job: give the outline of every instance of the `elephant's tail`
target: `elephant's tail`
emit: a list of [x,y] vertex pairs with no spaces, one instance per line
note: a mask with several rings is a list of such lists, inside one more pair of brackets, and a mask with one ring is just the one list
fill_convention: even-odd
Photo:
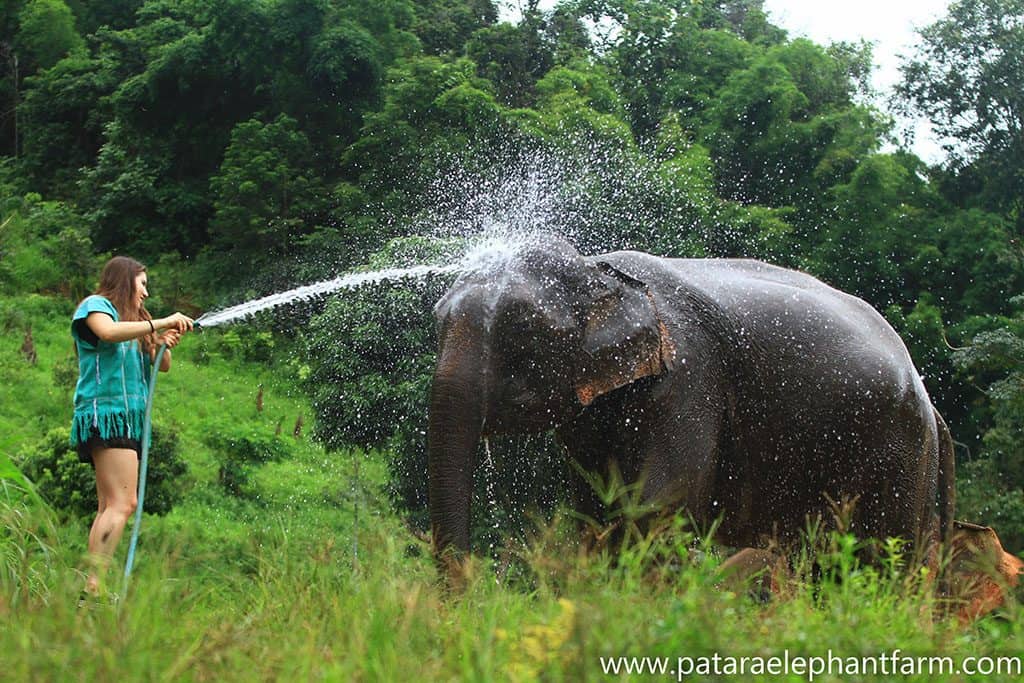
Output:
[[955,481],[955,457],[954,446],[951,434],[947,425],[937,410],[933,408],[939,439],[938,501],[939,505],[939,531],[941,543],[947,544],[951,541],[954,519],[956,494]]

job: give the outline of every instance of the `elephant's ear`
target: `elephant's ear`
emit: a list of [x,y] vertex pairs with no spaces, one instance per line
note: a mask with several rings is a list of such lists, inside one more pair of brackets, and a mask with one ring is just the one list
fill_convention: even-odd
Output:
[[659,374],[674,367],[675,349],[666,327],[659,317],[654,299],[644,283],[603,262],[598,262],[599,277],[587,317],[576,383],[576,394],[585,407],[598,397],[641,378]]

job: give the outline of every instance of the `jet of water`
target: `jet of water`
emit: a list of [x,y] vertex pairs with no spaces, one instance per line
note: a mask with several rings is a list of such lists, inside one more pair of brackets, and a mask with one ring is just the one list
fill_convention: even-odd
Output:
[[206,328],[232,323],[262,311],[293,302],[306,300],[344,289],[350,289],[367,284],[377,283],[388,280],[397,280],[411,278],[420,278],[430,275],[450,273],[459,270],[459,265],[446,265],[440,266],[421,265],[407,268],[392,268],[369,272],[353,273],[252,300],[224,309],[204,314],[195,321],[198,326]]
[[369,284],[453,273],[478,272],[502,272],[521,249],[535,243],[542,231],[514,232],[506,226],[494,224],[483,233],[468,241],[461,256],[457,256],[455,262],[445,265],[420,265],[403,268],[390,268],[367,272],[352,273],[244,302],[228,308],[206,313],[195,321],[196,325],[206,328],[232,323],[262,311],[293,302],[308,300],[344,289],[350,289]]

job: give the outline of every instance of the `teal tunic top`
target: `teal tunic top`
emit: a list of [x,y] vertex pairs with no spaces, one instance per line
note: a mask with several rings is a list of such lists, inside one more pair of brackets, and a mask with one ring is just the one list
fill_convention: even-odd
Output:
[[95,433],[104,439],[115,438],[141,439],[147,397],[150,360],[145,357],[137,340],[113,343],[105,342],[90,334],[84,321],[90,313],[99,312],[110,315],[115,322],[119,320],[117,310],[107,298],[93,294],[82,301],[73,316],[71,332],[77,348],[79,363],[79,375],[74,398],[74,416],[71,431],[71,442],[73,446],[86,442]]

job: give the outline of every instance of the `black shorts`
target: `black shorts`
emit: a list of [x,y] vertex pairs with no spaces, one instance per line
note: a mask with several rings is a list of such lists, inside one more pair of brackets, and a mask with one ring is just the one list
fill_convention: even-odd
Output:
[[88,440],[77,445],[77,453],[80,461],[94,465],[92,453],[96,448],[118,448],[135,450],[137,458],[141,459],[141,442],[136,439],[121,437],[112,437],[104,440],[99,434],[97,430],[93,429]]

